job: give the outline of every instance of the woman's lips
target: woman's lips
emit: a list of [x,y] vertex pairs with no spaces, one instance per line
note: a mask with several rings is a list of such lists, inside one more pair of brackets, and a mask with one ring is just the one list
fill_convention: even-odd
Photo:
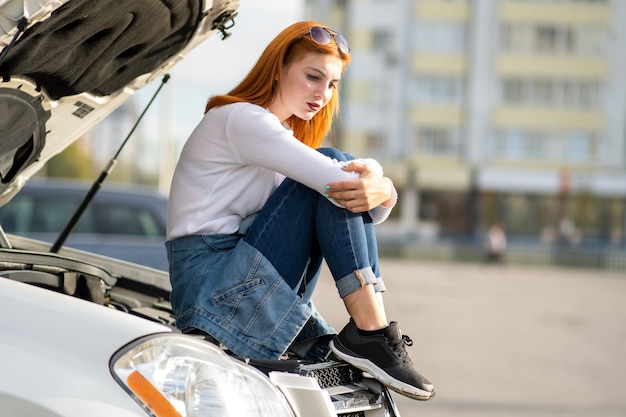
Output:
[[309,108],[313,111],[318,111],[320,109],[320,105],[316,103],[314,103],[308,102],[307,104]]

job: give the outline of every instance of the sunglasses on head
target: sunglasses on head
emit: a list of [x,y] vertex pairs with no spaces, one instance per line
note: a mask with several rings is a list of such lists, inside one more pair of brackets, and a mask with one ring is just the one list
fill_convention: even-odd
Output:
[[333,38],[335,42],[340,51],[346,54],[350,54],[350,49],[346,40],[342,35],[337,32],[327,28],[320,26],[314,26],[310,28],[309,34],[312,40],[317,43],[322,45],[326,45],[330,43]]

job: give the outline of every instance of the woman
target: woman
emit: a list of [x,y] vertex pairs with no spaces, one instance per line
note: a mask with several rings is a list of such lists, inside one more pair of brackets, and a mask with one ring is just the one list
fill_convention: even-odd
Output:
[[[398,197],[391,181],[383,175],[379,164],[372,160],[357,159],[331,148],[319,149],[338,108],[338,83],[352,56],[343,36],[316,22],[299,22],[283,30],[267,47],[248,75],[227,95],[210,97],[204,116],[184,146],[174,174],[169,201],[167,243],[172,288],[171,301],[182,332],[203,334],[240,356],[263,359],[277,359],[288,351],[304,358],[322,358],[331,348],[336,356],[372,374],[383,383],[412,398],[429,400],[435,388],[414,369],[404,347],[412,341],[400,333],[396,322],[388,323],[381,298],[384,286],[381,280],[373,224],[386,220]],[[311,300],[322,262],[326,260],[351,319],[338,336],[316,311]]]

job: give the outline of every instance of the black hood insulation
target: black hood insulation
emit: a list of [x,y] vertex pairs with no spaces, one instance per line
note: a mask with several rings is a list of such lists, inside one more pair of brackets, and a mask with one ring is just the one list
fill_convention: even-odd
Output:
[[0,70],[1,77],[25,76],[35,80],[54,101],[62,97],[88,92],[101,96],[106,96],[122,88],[139,76],[154,70],[184,47],[193,36],[201,18],[201,0],[134,0],[130,1],[110,0],[73,0],[60,7],[46,20],[27,29],[8,54]]

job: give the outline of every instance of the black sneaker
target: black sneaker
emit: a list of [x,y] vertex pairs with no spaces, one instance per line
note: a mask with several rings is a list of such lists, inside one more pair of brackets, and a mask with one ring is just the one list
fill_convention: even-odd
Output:
[[351,318],[350,321],[329,345],[335,355],[341,359],[366,372],[383,384],[401,394],[417,400],[428,400],[434,396],[434,385],[416,371],[407,353],[405,345],[411,346],[413,342],[408,336],[402,335],[396,322],[393,322],[379,334],[365,336],[360,334]]

